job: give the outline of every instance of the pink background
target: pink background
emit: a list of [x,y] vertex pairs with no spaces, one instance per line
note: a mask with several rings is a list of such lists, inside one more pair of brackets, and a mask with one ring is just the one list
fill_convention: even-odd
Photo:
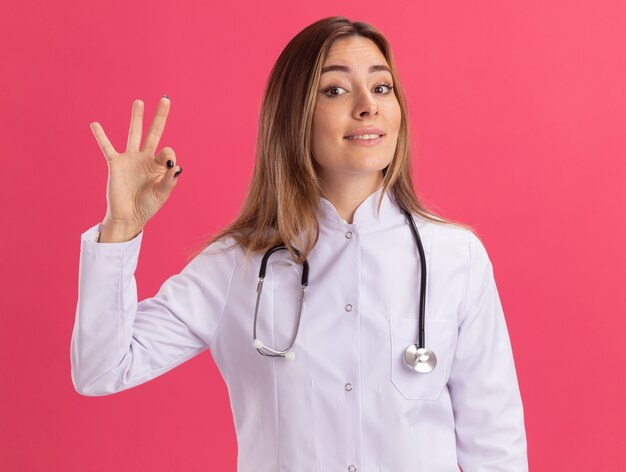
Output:
[[258,114],[265,80],[281,50],[299,30],[323,16],[340,15],[373,23],[390,39],[409,100],[418,192],[437,212],[473,225],[484,241],[492,260],[514,350],[525,409],[530,468],[536,471],[623,470],[626,459],[625,359],[626,204],[626,8],[622,1],[503,1],[331,2],[121,2],[22,2],[4,0],[0,9],[0,131],[2,139],[0,333],[0,471],[172,471],[235,470],[237,449],[227,389],[208,351],[164,375],[133,389],[103,398],[82,397],[74,391],[70,376],[69,345],[76,307],[80,234],[105,216],[107,164],[88,126],[98,120],[119,152],[125,148],[133,99],[145,100],[145,131],[163,92],[171,95],[172,107],[160,146],[172,146],[184,171],[169,201],[145,229],[137,276],[140,300],[154,295],[165,279],[181,270],[191,247],[230,221],[238,211],[251,176]]

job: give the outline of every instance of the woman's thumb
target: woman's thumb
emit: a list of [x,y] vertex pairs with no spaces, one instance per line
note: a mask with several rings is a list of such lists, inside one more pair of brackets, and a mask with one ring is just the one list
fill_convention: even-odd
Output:
[[182,166],[174,166],[168,169],[163,176],[163,177],[157,186],[157,190],[164,196],[167,197],[176,185],[180,175],[182,172]]
[[176,165],[176,156],[174,150],[171,148],[166,146],[157,154],[156,159],[157,163],[165,166],[166,170],[162,177],[157,185],[157,192],[161,194],[162,199],[165,200],[176,185],[179,176],[182,171],[182,167]]

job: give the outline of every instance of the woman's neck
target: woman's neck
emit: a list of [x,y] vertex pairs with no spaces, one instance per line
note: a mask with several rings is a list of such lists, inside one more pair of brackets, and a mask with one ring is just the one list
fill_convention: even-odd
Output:
[[363,201],[374,192],[379,189],[383,181],[383,176],[381,171],[372,178],[356,179],[346,181],[345,179],[326,180],[322,182],[322,196],[331,202],[343,220],[351,224],[356,210]]

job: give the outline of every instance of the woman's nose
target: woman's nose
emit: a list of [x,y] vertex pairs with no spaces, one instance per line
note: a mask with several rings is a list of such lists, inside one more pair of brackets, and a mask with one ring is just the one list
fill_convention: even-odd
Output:
[[368,91],[363,91],[358,94],[357,102],[354,109],[354,113],[356,118],[362,118],[365,114],[372,115],[377,114],[377,103],[375,99],[371,95]]

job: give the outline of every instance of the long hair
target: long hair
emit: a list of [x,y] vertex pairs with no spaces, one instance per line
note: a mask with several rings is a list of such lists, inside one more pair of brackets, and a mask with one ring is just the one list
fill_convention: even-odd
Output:
[[395,153],[389,165],[383,169],[383,187],[377,208],[379,212],[383,194],[390,189],[398,204],[410,212],[439,223],[459,225],[471,229],[462,223],[444,219],[429,211],[416,195],[413,188],[408,113],[404,92],[401,86],[389,43],[382,33],[366,22],[353,22],[339,15],[319,20],[299,32],[285,47],[273,67],[267,82],[261,107],[258,127],[255,164],[252,179],[239,214],[231,224],[205,242],[199,252],[211,244],[223,238],[233,238],[234,242],[228,249],[238,245],[245,249],[245,259],[252,252],[264,252],[277,244],[285,244],[294,261],[301,264],[317,243],[320,230],[317,214],[321,189],[311,151],[311,128],[322,66],[333,43],[341,38],[360,36],[368,38],[376,44],[386,59],[392,74],[394,89],[401,111],[401,121]]

